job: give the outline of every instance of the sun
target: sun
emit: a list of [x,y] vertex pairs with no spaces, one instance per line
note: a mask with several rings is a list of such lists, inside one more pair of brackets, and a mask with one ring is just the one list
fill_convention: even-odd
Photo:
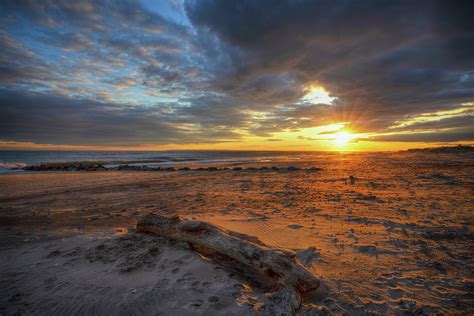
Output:
[[345,131],[343,131],[336,133],[334,136],[334,143],[338,146],[343,146],[347,144],[353,137],[350,133]]

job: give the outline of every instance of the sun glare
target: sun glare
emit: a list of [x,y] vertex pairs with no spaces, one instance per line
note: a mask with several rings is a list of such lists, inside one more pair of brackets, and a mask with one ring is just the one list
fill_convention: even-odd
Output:
[[343,146],[347,144],[353,137],[351,134],[345,131],[341,131],[343,132],[339,132],[334,135],[334,143],[338,146]]
[[336,98],[329,95],[329,94],[323,87],[319,86],[311,86],[307,91],[306,95],[303,97],[303,101],[310,102],[316,104],[318,103],[323,104],[332,104],[332,103]]

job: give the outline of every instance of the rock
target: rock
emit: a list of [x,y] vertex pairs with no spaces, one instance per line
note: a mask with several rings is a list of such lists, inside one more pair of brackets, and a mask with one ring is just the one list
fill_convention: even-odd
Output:
[[28,166],[23,168],[23,170],[30,171],[103,171],[108,169],[105,166],[97,164],[95,165],[84,164],[78,163],[80,164],[68,164],[62,165],[48,164],[44,164],[33,166]]
[[271,169],[277,171],[279,170],[279,168],[275,166],[272,166]]
[[323,170],[322,168],[312,167],[306,170],[309,172],[319,172]]
[[349,175],[349,183],[352,185],[356,183],[357,178],[355,178],[355,177],[351,175],[350,177]]
[[187,171],[192,170],[188,167],[183,167],[178,170],[184,171]]
[[300,169],[294,166],[290,166],[286,169],[289,171],[297,171]]
[[177,216],[166,217],[152,215],[148,215],[138,220],[137,227],[137,232],[150,234],[170,239],[189,243],[193,250],[219,264],[235,270],[275,291],[286,288],[291,292],[289,305],[293,311],[300,307],[302,298],[305,294],[317,289],[321,284],[317,277],[296,261],[294,253],[268,247],[264,243],[253,237],[219,228],[208,223],[189,220],[183,220]]
[[304,227],[300,225],[291,224],[293,225],[288,225],[288,228],[293,229],[299,229]]
[[239,171],[243,169],[240,167],[233,167],[232,170],[235,171]]
[[216,167],[208,167],[207,170],[210,171],[215,171],[220,170]]
[[117,170],[134,171],[142,171],[143,169],[143,167],[142,166],[128,165],[120,165],[117,169]]
[[261,171],[265,171],[269,170],[269,168],[264,166],[260,168]]

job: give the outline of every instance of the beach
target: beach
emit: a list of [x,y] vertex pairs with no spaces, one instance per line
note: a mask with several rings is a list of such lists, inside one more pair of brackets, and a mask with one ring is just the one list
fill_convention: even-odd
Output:
[[321,287],[304,300],[296,314],[306,315],[343,314],[355,315],[374,314],[474,314],[473,284],[474,280],[473,220],[474,216],[474,157],[472,153],[433,153],[416,151],[385,153],[336,153],[322,157],[281,158],[270,161],[220,161],[205,165],[207,170],[192,170],[134,171],[128,170],[12,173],[0,175],[0,255],[3,259],[0,264],[0,314],[67,314],[239,315],[288,313],[283,299],[254,284],[244,275],[236,274],[197,254],[184,242],[168,240],[137,232],[136,223],[145,214],[164,216],[177,215],[185,219],[206,222],[227,230],[254,236],[270,247],[295,253],[297,261],[321,280]]

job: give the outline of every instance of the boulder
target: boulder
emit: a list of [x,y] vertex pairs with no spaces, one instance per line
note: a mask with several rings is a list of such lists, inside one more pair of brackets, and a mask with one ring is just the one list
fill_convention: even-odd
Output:
[[312,167],[306,170],[309,172],[319,172],[323,170],[322,168]]

